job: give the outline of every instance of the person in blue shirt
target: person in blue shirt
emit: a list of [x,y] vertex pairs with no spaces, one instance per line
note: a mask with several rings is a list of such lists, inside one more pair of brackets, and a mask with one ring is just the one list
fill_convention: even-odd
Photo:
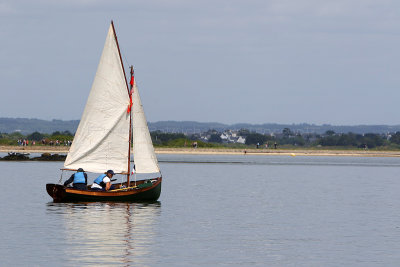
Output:
[[76,173],[72,174],[70,178],[64,182],[64,186],[66,186],[70,184],[72,181],[73,185],[73,188],[76,189],[83,190],[87,190],[87,175],[82,168],[79,168]]
[[114,170],[109,170],[103,174],[99,175],[94,181],[91,187],[92,190],[103,190],[107,191],[111,189],[113,189],[113,187],[111,184],[111,179],[114,175],[115,173],[112,171]]

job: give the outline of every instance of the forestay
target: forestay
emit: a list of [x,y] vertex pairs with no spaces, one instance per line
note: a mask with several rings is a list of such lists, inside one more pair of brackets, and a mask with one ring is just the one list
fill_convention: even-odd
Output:
[[135,82],[133,89],[132,98],[132,139],[135,169],[136,173],[156,173],[160,171],[149,131],[138,89]]
[[111,169],[118,173],[129,173],[128,166],[129,132],[129,113],[127,113],[127,107],[129,103],[129,97],[124,73],[114,33],[113,27],[110,26],[100,61],[92,87],[79,125],[69,152],[64,165],[65,168],[75,169],[82,168],[86,171],[101,173]]

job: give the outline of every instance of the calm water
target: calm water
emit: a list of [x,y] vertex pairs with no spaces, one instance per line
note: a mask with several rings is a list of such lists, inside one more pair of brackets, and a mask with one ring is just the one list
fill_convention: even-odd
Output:
[[[134,266],[400,266],[400,158],[308,157],[266,156],[203,156],[159,155],[164,178],[162,192],[159,202],[151,204],[103,203],[54,204],[45,191],[45,183],[59,181],[61,162],[0,162],[4,192],[0,193],[0,266],[97,266],[101,265]],[[90,181],[96,177],[89,175]]]

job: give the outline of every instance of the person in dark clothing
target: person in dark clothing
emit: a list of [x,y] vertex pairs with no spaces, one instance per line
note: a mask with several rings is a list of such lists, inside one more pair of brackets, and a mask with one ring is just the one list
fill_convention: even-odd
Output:
[[73,182],[73,188],[76,189],[83,190],[87,190],[87,175],[82,168],[79,168],[76,173],[72,174],[70,178],[64,182],[64,186],[66,186]]

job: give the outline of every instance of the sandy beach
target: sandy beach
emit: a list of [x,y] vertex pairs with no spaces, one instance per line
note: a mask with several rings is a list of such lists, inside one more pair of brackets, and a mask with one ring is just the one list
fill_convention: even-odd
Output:
[[[359,150],[309,150],[305,149],[301,150],[279,149],[227,149],[223,148],[219,149],[211,148],[155,148],[156,154],[197,154],[199,155],[203,154],[238,155],[273,155],[296,156],[342,156],[365,157],[400,157],[400,151],[381,151]],[[19,146],[0,146],[0,152],[17,152],[40,153],[67,153],[70,147],[60,146],[29,146],[25,147]]]

